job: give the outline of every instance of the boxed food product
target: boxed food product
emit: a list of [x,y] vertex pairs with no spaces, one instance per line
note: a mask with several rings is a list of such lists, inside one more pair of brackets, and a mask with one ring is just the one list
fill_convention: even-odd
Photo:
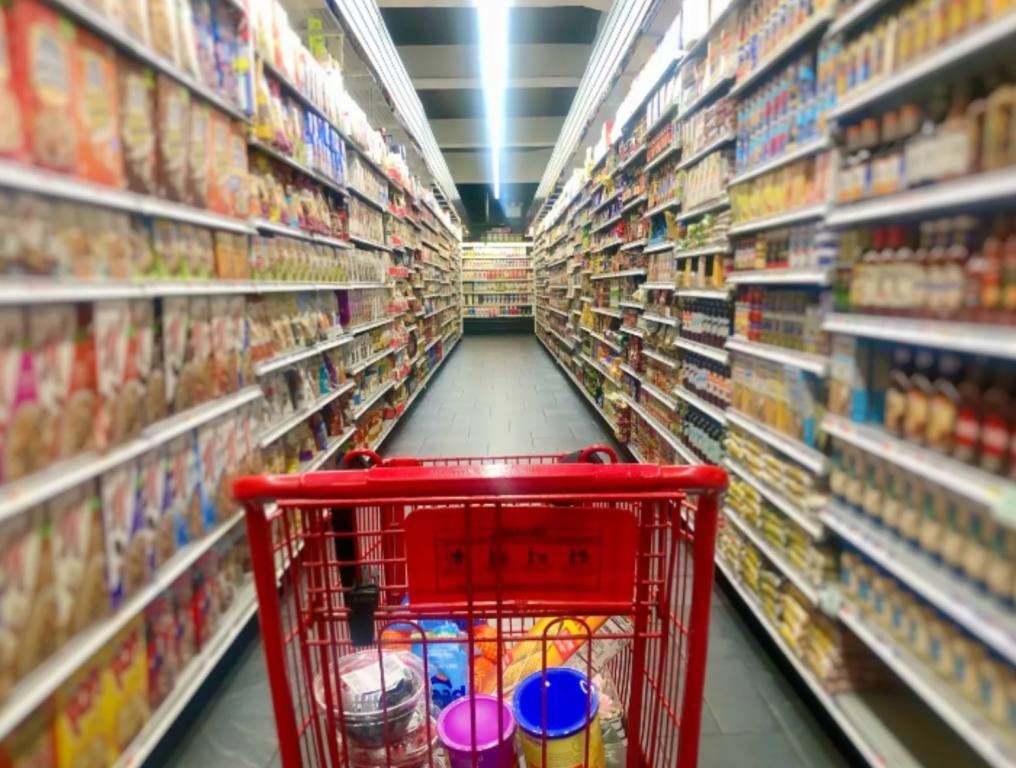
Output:
[[[123,7],[124,27],[133,38],[146,47],[151,47],[151,31],[148,6],[148,0],[123,0]],[[109,0],[113,3],[118,0]]]
[[188,433],[175,439],[168,444],[166,460],[166,509],[163,514],[170,516],[174,522],[176,546],[181,547],[203,535],[204,527],[201,512],[199,485],[198,458],[193,433]]
[[[190,128],[190,93],[187,87],[165,75],[159,75],[157,82],[157,133],[158,137],[157,164],[158,189],[161,196],[181,202],[187,199],[187,184],[188,132]],[[175,0],[156,0],[171,4],[175,4]]]
[[55,698],[56,718],[54,728],[58,768],[78,768],[82,766],[104,766],[112,763],[115,757],[110,748],[110,737],[103,709],[103,659],[97,656],[78,669],[58,691]]
[[42,428],[46,422],[46,415],[37,395],[34,357],[26,347],[27,337],[24,311],[20,308],[0,307],[0,374],[3,378],[3,385],[0,389],[0,480],[7,482],[23,477],[44,464],[49,448]]
[[140,426],[144,427],[165,417],[165,375],[161,362],[161,347],[157,342],[155,303],[148,299],[134,299],[129,302],[130,324],[126,371],[126,388],[136,388],[140,404]]
[[18,726],[0,745],[0,768],[56,768],[56,751],[53,727],[53,713],[51,704],[47,702]]
[[215,110],[210,110],[210,132],[211,138],[209,146],[210,161],[209,182],[209,208],[219,214],[234,215],[234,202],[231,188],[232,166],[232,130],[229,117]]
[[75,277],[90,277],[95,278],[108,277],[115,280],[126,280],[133,276],[132,261],[137,257],[131,248],[132,242],[131,217],[126,213],[96,206],[83,211],[83,218],[85,229],[85,241],[87,252],[79,264],[72,265],[71,272]]
[[175,622],[172,603],[167,594],[163,593],[156,597],[145,609],[145,635],[147,647],[148,688],[148,706],[153,710],[157,708],[173,688],[175,678],[180,670],[176,663]]
[[84,178],[114,187],[121,187],[125,181],[119,122],[120,114],[118,99],[117,62],[113,47],[79,28],[76,34],[76,44],[74,60],[74,81],[76,85],[75,116],[78,142],[77,153],[78,158],[77,174]]
[[103,474],[100,481],[104,530],[106,546],[107,582],[113,609],[117,609],[142,586],[147,583],[152,573],[153,533],[144,517],[140,505],[136,503],[138,486],[138,465],[134,462],[127,462]]
[[129,319],[129,308],[127,300],[112,300],[94,303],[94,325],[96,341],[97,390],[98,394],[95,442],[101,451],[116,445],[137,433],[141,427],[141,398],[137,387],[126,387],[126,372],[130,330]]
[[190,299],[184,297],[168,297],[163,300],[162,327],[166,391],[166,401],[171,411],[178,413],[204,401],[208,383],[206,365],[209,359],[208,298],[203,296]]
[[172,607],[174,626],[174,638],[173,651],[175,655],[175,664],[177,669],[183,669],[194,656],[198,649],[193,611],[193,584],[192,574],[188,572],[179,577],[167,593]]
[[153,564],[156,569],[169,560],[177,550],[175,519],[166,501],[167,469],[167,453],[163,447],[158,447],[142,456],[139,462],[139,473],[138,504],[147,528],[153,532]]
[[237,360],[236,364],[237,376],[237,389],[246,386],[256,383],[250,349],[250,339],[247,325],[246,300],[245,296],[232,296],[229,301],[230,326],[228,331],[234,339],[234,350]]
[[119,57],[117,64],[120,87],[119,97],[121,116],[122,145],[127,184],[131,190],[145,194],[155,194],[157,190],[156,162],[157,150],[156,143],[155,75],[151,70],[126,57]]
[[199,491],[201,503],[202,529],[206,532],[212,530],[217,523],[216,504],[219,480],[222,469],[221,453],[218,440],[219,434],[215,423],[206,425],[199,429],[197,433],[196,444],[198,455],[198,469],[200,481]]
[[4,119],[0,124],[0,155],[21,158],[25,150],[25,135],[21,108],[15,93],[9,50],[9,40],[7,23],[8,9],[0,6],[0,114],[4,114]]
[[200,99],[191,99],[189,117],[190,121],[187,166],[187,202],[195,206],[203,208],[209,205],[211,126],[211,108]]
[[156,51],[174,64],[178,65],[180,60],[177,23],[178,14],[175,0],[148,0],[149,21],[152,45]]
[[105,579],[106,575],[103,533],[97,488],[94,482],[89,482],[61,494],[48,503],[47,508],[50,530],[57,604],[57,617],[55,631],[57,644],[62,645],[77,633],[104,616],[110,608]]
[[90,305],[58,305],[32,306],[28,314],[28,327],[37,395],[43,413],[36,425],[39,437],[32,440],[40,439],[41,454],[31,459],[32,469],[38,469],[56,460],[73,457],[97,445],[95,429],[97,409],[96,357]]
[[9,24],[9,37],[12,77],[22,107],[26,142],[32,161],[42,166],[62,171],[74,171],[78,143],[75,129],[74,110],[75,91],[73,83],[74,28],[50,7],[37,0],[18,0],[11,5]]
[[126,749],[148,719],[148,671],[144,621],[142,616],[138,616],[117,636],[103,652],[104,663],[102,707],[106,731],[110,736],[111,755],[118,756]]
[[6,699],[14,685],[54,651],[56,639],[53,631],[57,618],[57,605],[49,534],[44,509],[39,507],[9,519],[0,528],[0,560],[5,578],[0,591],[0,700]]

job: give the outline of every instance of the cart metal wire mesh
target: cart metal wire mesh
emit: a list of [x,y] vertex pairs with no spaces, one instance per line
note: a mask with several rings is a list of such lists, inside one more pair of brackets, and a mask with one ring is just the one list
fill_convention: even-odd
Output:
[[[563,665],[577,669],[610,694],[619,746],[606,762],[626,766],[696,766],[701,718],[718,505],[728,479],[721,468],[588,463],[590,454],[614,454],[596,445],[570,457],[560,455],[382,460],[369,452],[372,469],[240,478],[235,485],[236,496],[244,503],[258,598],[261,632],[284,768],[303,766],[446,766],[439,740],[428,738],[413,762],[387,744],[366,756],[346,735],[351,716],[344,709],[338,660],[356,650],[373,649],[384,676],[383,654],[393,649],[416,649],[431,690],[423,697],[426,723],[432,723],[439,706],[460,692],[438,690],[447,683],[432,667],[432,652],[442,642],[461,645],[470,661],[466,688],[508,700],[523,676]],[[424,624],[441,620],[457,622],[462,631],[454,637],[429,637]],[[591,755],[592,739],[587,728],[577,765],[600,766],[602,759]],[[548,766],[548,737],[543,734],[535,763]],[[396,713],[382,712],[385,729]]]

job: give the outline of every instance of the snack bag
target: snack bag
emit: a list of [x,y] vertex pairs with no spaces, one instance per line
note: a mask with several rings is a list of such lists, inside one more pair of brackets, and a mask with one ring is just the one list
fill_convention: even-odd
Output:
[[106,590],[104,543],[98,490],[94,482],[89,482],[59,495],[48,503],[47,510],[50,528],[57,601],[57,619],[56,626],[57,644],[62,645],[93,622],[105,616],[110,606]]
[[199,482],[199,492],[201,508],[202,532],[211,531],[217,523],[216,506],[219,479],[222,469],[218,439],[217,425],[213,423],[206,425],[198,430],[195,447],[197,454],[197,463]]
[[121,111],[122,144],[127,184],[132,191],[144,194],[153,194],[157,193],[156,158],[157,153],[156,140],[155,76],[151,70],[125,57],[121,57],[117,64],[120,86],[119,98]]
[[211,108],[200,99],[192,99],[190,103],[189,116],[187,171],[187,202],[199,208],[205,208],[209,204],[211,148]]
[[175,65],[179,65],[180,61],[179,46],[177,24],[178,12],[176,6],[176,0],[148,0],[149,20],[152,45],[155,50]]
[[151,30],[149,16],[148,0],[123,0],[124,27],[133,38],[146,47],[151,47]]
[[196,80],[200,81],[201,73],[198,58],[195,22],[192,6],[190,0],[174,0],[177,12],[177,25],[179,36],[179,44],[180,64],[181,68]]
[[208,296],[197,296],[190,299],[190,334],[185,366],[190,368],[191,406],[205,402],[213,396],[213,377],[211,339],[211,304]]
[[216,490],[215,509],[217,522],[223,522],[240,509],[233,497],[232,490],[233,481],[238,477],[241,460],[241,428],[237,414],[232,414],[220,420],[217,437],[217,464],[218,482]]
[[152,557],[153,535],[144,518],[138,499],[138,466],[136,462],[127,462],[103,474],[100,480],[104,529],[106,544],[107,582],[113,609],[118,609],[122,603],[148,582],[152,572]]
[[13,81],[20,94],[27,147],[32,161],[41,166],[67,172],[74,171],[78,143],[75,129],[74,110],[75,87],[73,83],[74,27],[48,6],[37,0],[18,0],[12,4],[9,22],[9,40]]
[[147,426],[165,417],[165,375],[161,362],[161,346],[157,344],[157,334],[154,301],[146,299],[134,299],[129,302],[130,327],[125,374],[125,391],[136,390],[140,405],[140,427]]
[[166,297],[162,303],[162,328],[163,356],[167,412],[172,413],[179,412],[189,407],[192,401],[191,371],[185,368],[190,332],[190,305],[187,297]]
[[170,589],[168,594],[172,607],[174,622],[174,640],[173,649],[175,656],[177,668],[182,669],[194,656],[198,649],[193,612],[193,575],[189,572],[179,577]]
[[[187,180],[188,133],[190,126],[190,93],[187,87],[164,75],[159,75],[157,83],[157,126],[158,133],[157,176],[160,196],[181,202],[187,199]],[[176,0],[163,0],[168,3]]]
[[25,315],[21,308],[6,307],[0,309],[0,480],[7,482],[16,480],[45,465],[50,449],[44,428],[48,423],[46,412],[40,403],[36,383],[36,358],[27,348]]
[[28,316],[28,327],[34,359],[34,372],[37,384],[38,401],[42,409],[41,420],[37,424],[41,453],[35,461],[34,468],[40,468],[59,459],[71,458],[96,446],[96,419],[97,405],[96,374],[96,354],[89,305],[58,304],[31,307]]
[[237,384],[237,370],[236,339],[232,334],[232,325],[230,315],[229,296],[212,296],[210,302],[211,322],[210,326],[212,365],[212,397],[219,397],[234,392]]
[[94,303],[94,324],[96,339],[96,354],[98,401],[98,411],[96,421],[96,443],[101,451],[121,443],[138,432],[141,427],[141,398],[137,387],[125,387],[130,329],[129,320],[129,306],[127,300],[111,300]]
[[78,176],[113,187],[122,187],[125,182],[119,116],[117,63],[114,49],[94,36],[79,28],[76,34],[77,43],[73,62],[75,71],[74,80],[78,90],[75,105],[75,117],[78,142]]
[[117,757],[110,752],[110,736],[103,710],[103,660],[100,654],[76,671],[58,691],[55,698],[56,719],[54,728],[58,768],[71,768],[107,766]]
[[232,130],[229,117],[215,110],[210,110],[210,131],[211,139],[209,147],[210,161],[209,184],[209,208],[219,214],[234,215],[234,202],[231,191],[232,155]]
[[16,683],[34,669],[56,649],[56,636],[53,630],[57,620],[57,607],[50,539],[44,509],[38,507],[7,520],[0,528],[0,573],[4,574],[0,587],[0,701],[5,700]]
[[188,433],[171,441],[167,448],[164,515],[172,518],[175,534],[176,546],[181,547],[201,536],[204,531],[200,500],[197,454],[193,433]]
[[176,677],[180,670],[176,665],[175,638],[175,622],[173,614],[172,603],[167,594],[163,593],[156,597],[145,609],[145,631],[148,679],[147,684],[149,708],[154,711],[172,690]]
[[113,754],[121,755],[149,718],[147,649],[145,638],[143,617],[138,616],[112,641],[105,652],[103,683],[103,713],[106,731],[110,735]]
[[21,723],[0,745],[0,768],[55,768],[57,761],[53,728],[53,713],[51,704],[47,702]]
[[160,446],[141,457],[139,464],[139,487],[138,500],[148,529],[153,532],[153,562],[156,569],[168,561],[177,550],[176,540],[175,521],[166,501],[167,491],[166,450]]
[[127,280],[133,276],[132,261],[135,257],[132,246],[131,216],[124,212],[98,207],[88,210],[84,217],[85,223],[89,230],[86,239],[86,244],[89,248],[88,264],[79,269],[72,269],[76,276],[83,276],[87,269],[92,271],[94,277],[108,277],[115,280]]
[[15,91],[11,61],[8,53],[10,48],[7,22],[8,10],[7,6],[0,6],[0,114],[4,115],[4,119],[0,122],[0,155],[22,159],[25,153],[25,136],[23,119],[20,105]]

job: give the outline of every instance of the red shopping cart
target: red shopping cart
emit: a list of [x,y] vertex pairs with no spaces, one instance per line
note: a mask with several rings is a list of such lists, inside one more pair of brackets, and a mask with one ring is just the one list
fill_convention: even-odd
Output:
[[[496,749],[512,743],[507,721],[513,721],[529,766],[696,766],[698,752],[719,497],[727,486],[722,468],[618,464],[611,449],[595,445],[576,455],[382,459],[372,452],[357,452],[372,468],[288,476],[256,476],[237,479],[234,493],[245,505],[263,643],[283,768],[303,766],[468,766],[509,765],[503,751],[492,761],[478,728],[490,730],[496,701]],[[466,758],[438,734],[454,700],[468,708]],[[580,687],[578,728],[562,729],[555,702],[568,674]],[[611,463],[591,463],[593,455],[606,455]],[[458,689],[448,670],[459,671]]]

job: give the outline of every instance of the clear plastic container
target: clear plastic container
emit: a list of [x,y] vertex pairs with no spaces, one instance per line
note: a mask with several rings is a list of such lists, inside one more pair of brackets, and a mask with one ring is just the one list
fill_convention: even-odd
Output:
[[[324,711],[331,710],[334,717],[343,719],[345,726],[343,735],[358,746],[377,747],[396,743],[407,735],[426,688],[421,661],[409,652],[370,649],[343,656],[329,672],[331,682],[330,691],[326,691],[324,674],[319,673],[314,680],[314,693],[317,704]],[[341,709],[336,698],[337,689],[341,697]],[[384,684],[382,687],[382,662],[384,675]]]

